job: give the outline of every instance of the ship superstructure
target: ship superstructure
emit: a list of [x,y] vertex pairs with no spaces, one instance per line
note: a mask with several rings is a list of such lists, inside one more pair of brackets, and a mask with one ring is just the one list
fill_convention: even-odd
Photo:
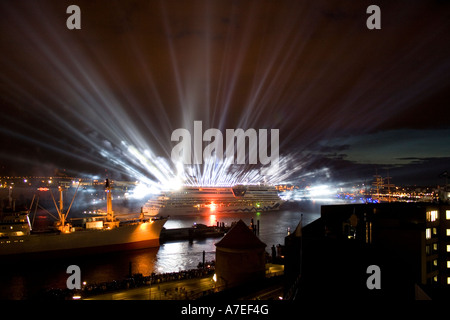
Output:
[[237,185],[232,187],[208,187],[186,186],[177,191],[163,192],[155,197],[148,200],[142,210],[145,215],[153,216],[156,215],[191,215],[221,213],[254,212],[278,210],[283,200],[279,197],[275,186],[259,185]]

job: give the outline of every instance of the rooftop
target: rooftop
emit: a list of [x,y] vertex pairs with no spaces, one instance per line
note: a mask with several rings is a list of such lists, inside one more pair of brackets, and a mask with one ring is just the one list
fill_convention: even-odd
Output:
[[250,229],[244,222],[240,219],[221,240],[217,243],[215,245],[220,248],[239,249],[248,249],[263,248],[267,245],[261,241]]

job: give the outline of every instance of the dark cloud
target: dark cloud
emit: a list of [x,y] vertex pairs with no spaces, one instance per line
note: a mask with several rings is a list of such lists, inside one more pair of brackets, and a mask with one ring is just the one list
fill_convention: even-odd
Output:
[[338,145],[326,146],[322,146],[320,147],[320,151],[325,153],[329,152],[338,151],[342,151],[350,149],[350,145],[349,144],[345,144],[343,145]]

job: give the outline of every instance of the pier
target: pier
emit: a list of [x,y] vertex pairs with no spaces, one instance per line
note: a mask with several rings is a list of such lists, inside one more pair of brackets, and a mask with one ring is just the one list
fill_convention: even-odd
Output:
[[[266,264],[266,276],[258,283],[246,287],[228,288],[225,286],[218,286],[213,276],[215,271],[213,267],[209,268],[203,268],[175,273],[168,274],[168,276],[161,275],[157,275],[153,278],[149,277],[142,277],[132,283],[132,288],[129,284],[126,288],[118,288],[111,290],[97,286],[95,291],[86,289],[81,292],[85,300],[182,300],[215,299],[231,295],[235,298],[238,297],[245,300],[260,299],[277,299],[282,295],[284,267],[282,265]],[[66,295],[66,299],[71,297]]]
[[195,226],[186,228],[181,228],[167,229],[163,228],[160,235],[160,242],[162,243],[170,241],[174,241],[187,240],[191,241],[200,239],[220,237],[224,236],[227,231],[231,228],[218,223],[218,226],[207,226],[203,224],[196,224]]
[[96,300],[195,300],[209,297],[212,298],[226,296],[231,294],[236,297],[240,297],[245,300],[271,297],[278,298],[282,293],[282,281],[284,273],[284,266],[275,264],[267,263],[266,266],[265,278],[257,283],[247,287],[226,288],[228,286],[218,286],[214,278],[215,268],[213,263],[209,263],[209,265],[195,269],[169,273],[157,274],[153,274],[146,276],[139,274],[135,274],[120,280],[110,282],[83,284],[81,290],[57,289],[50,289],[39,294],[35,299],[56,300],[71,300],[75,299]]

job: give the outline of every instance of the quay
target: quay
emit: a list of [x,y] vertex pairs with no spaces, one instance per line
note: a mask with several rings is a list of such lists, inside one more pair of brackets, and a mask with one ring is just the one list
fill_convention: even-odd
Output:
[[[125,289],[86,297],[84,300],[183,300],[214,299],[216,295],[222,297],[229,289],[223,286],[219,287],[216,282],[212,273],[207,271],[206,274],[198,278],[189,278],[158,283],[154,283],[135,288]],[[282,276],[284,273],[284,265],[266,264],[266,277],[257,285],[252,288],[247,285],[247,290],[240,289],[240,298],[245,300],[258,299],[277,299],[281,296],[283,291]],[[234,297],[236,293],[232,288]]]
[[200,278],[194,279],[175,280],[145,286],[106,293],[88,297],[84,300],[187,300],[192,300],[209,293],[214,290],[214,282],[211,275]]
[[208,238],[221,237],[225,235],[225,234],[230,228],[223,225],[213,226],[208,226],[201,224],[194,225],[196,226],[185,228],[181,228],[167,229],[163,228],[160,235],[160,242],[162,243],[170,241],[189,240],[189,241]]

